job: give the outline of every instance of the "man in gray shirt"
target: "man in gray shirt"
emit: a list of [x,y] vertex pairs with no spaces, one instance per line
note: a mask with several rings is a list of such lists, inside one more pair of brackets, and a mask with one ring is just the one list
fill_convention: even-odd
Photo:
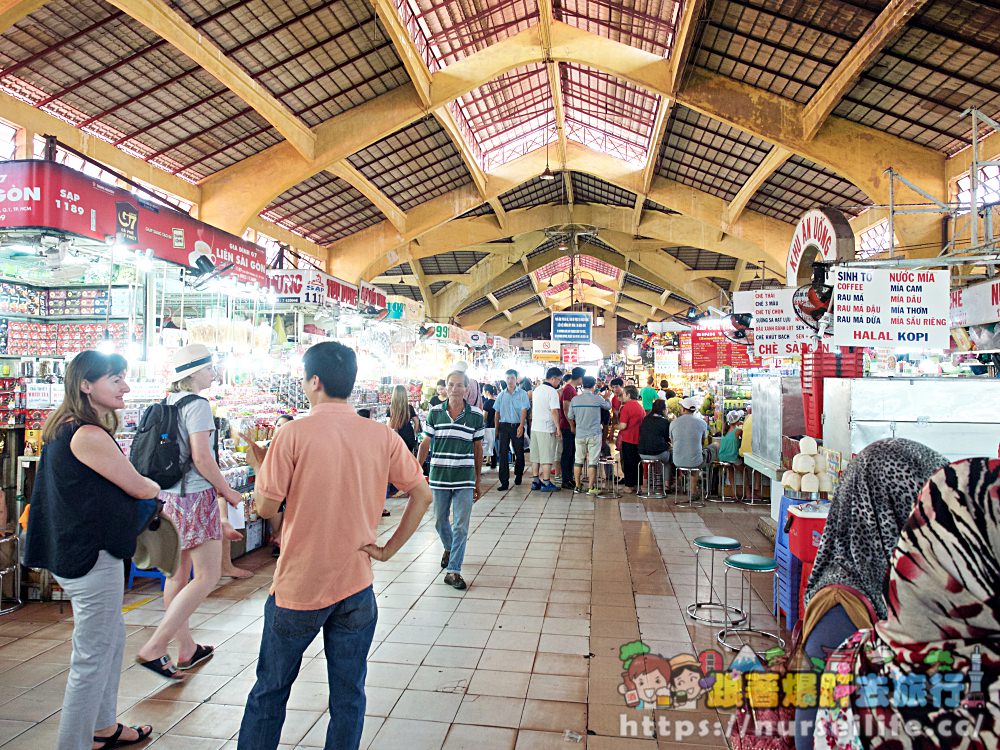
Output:
[[[669,431],[673,465],[682,468],[699,468],[705,463],[704,442],[708,429],[705,420],[695,413],[702,401],[697,397],[691,396],[680,402],[684,413],[672,422]],[[695,500],[700,499],[699,472],[691,475],[693,483],[692,495]]]
[[575,433],[575,451],[574,468],[575,492],[582,492],[581,476],[584,463],[588,465],[588,494],[596,496],[598,492],[596,485],[596,470],[601,451],[602,437],[601,409],[610,411],[612,404],[594,392],[596,380],[593,376],[585,376],[582,380],[583,391],[573,398],[569,404],[567,418]]

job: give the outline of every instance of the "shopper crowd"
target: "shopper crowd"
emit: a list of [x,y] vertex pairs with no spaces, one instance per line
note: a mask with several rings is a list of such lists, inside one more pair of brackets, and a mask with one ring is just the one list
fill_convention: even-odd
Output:
[[[740,411],[727,414],[721,443],[712,444],[700,396],[680,397],[664,382],[644,386],[551,367],[537,384],[509,369],[502,383],[478,383],[463,362],[439,382],[423,421],[402,386],[393,390],[387,426],[358,413],[349,401],[358,370],[354,351],[335,342],[311,347],[303,357],[303,389],[311,407],[307,418],[285,419],[267,449],[251,445],[246,458],[257,473],[254,500],[260,517],[283,520],[272,532],[280,553],[265,610],[255,684],[248,696],[238,740],[240,750],[277,749],[288,702],[306,648],[322,635],[329,681],[328,748],[358,748],[364,720],[367,658],[378,618],[372,567],[395,556],[432,506],[446,584],[463,591],[462,569],[475,504],[482,495],[484,469],[497,466],[500,491],[523,482],[530,452],[532,490],[549,493],[564,489],[597,494],[600,459],[617,454],[626,492],[638,490],[640,461],[660,462],[667,478],[671,468],[698,469],[716,458],[737,467],[749,441],[750,419]],[[796,748],[997,748],[1000,721],[1000,460],[969,459],[953,463],[912,440],[884,440],[870,445],[853,460],[838,487],[805,596],[804,653],[815,661],[850,665],[851,673],[878,685],[940,681],[940,654],[948,654],[947,673],[977,674],[979,693],[932,706],[864,701],[859,694],[833,708],[797,711],[795,727]],[[113,440],[128,387],[124,358],[83,351],[66,367],[64,401],[45,424],[45,443],[32,496],[23,562],[50,570],[72,601],[74,620],[71,664],[59,726],[59,750],[115,747],[143,742],[154,730],[150,725],[126,726],[117,721],[117,694],[124,650],[123,563],[137,554],[137,538],[162,524],[176,534],[177,564],[166,584],[164,617],[135,659],[142,666],[173,682],[214,655],[213,646],[194,641],[188,620],[223,575],[223,541],[241,538],[227,519],[241,497],[227,485],[216,459],[217,425],[203,393],[216,377],[211,352],[194,344],[175,354],[163,407],[177,410],[177,451],[183,470],[177,482],[163,487],[139,473]],[[408,497],[400,521],[383,547],[375,543],[387,495]],[[901,737],[879,730],[892,720],[920,722],[922,737]],[[961,720],[978,729],[975,742],[947,730]],[[694,470],[692,491],[697,496],[700,472]]]

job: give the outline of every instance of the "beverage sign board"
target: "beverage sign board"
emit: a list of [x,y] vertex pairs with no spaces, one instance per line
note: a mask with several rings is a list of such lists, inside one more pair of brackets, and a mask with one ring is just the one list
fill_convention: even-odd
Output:
[[950,319],[951,325],[955,327],[964,327],[994,323],[1000,320],[1000,278],[961,288],[951,290]]
[[946,270],[839,269],[835,273],[834,309],[835,315],[834,344],[838,346],[861,346],[887,348],[902,348],[947,349],[950,344],[950,272]]

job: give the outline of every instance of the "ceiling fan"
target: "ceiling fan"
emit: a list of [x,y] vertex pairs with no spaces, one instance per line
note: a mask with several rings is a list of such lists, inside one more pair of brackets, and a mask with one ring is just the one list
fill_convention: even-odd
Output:
[[832,337],[834,326],[833,301],[833,286],[827,284],[827,275],[831,265],[824,263],[815,263],[812,268],[812,282],[797,289],[793,296],[792,301],[796,316],[809,328],[816,333],[819,340]]

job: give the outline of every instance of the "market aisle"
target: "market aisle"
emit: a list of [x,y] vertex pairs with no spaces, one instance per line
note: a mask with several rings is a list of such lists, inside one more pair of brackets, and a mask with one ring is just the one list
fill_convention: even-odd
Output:
[[[666,658],[714,646],[714,629],[686,624],[681,605],[693,600],[693,559],[688,540],[709,531],[734,536],[758,552],[770,546],[754,528],[756,514],[741,506],[713,506],[699,512],[670,512],[667,501],[596,501],[569,493],[531,493],[526,485],[501,494],[491,489],[476,506],[465,571],[470,588],[463,593],[441,584],[440,549],[430,517],[396,559],[376,567],[380,619],[370,660],[364,746],[372,748],[588,748],[592,749],[727,747],[721,735],[689,739],[680,745],[671,738],[620,740],[622,719],[636,719],[641,733],[641,715],[627,709],[618,690],[622,669],[618,648],[640,637]],[[218,645],[217,655],[180,686],[165,685],[158,677],[133,665],[123,672],[120,705],[124,720],[156,724],[156,750],[233,748],[246,696],[251,686],[273,561],[264,550],[243,560],[255,577],[222,585],[196,614],[197,640]],[[4,749],[53,747],[70,649],[71,624],[56,604],[35,605],[0,620],[0,742]],[[290,700],[282,747],[321,748],[326,726],[326,671],[320,642],[309,650]],[[141,589],[129,595],[127,665],[163,611],[158,589]],[[688,719],[718,719],[714,712],[683,712]],[[396,511],[379,529],[388,535],[400,514]]]

